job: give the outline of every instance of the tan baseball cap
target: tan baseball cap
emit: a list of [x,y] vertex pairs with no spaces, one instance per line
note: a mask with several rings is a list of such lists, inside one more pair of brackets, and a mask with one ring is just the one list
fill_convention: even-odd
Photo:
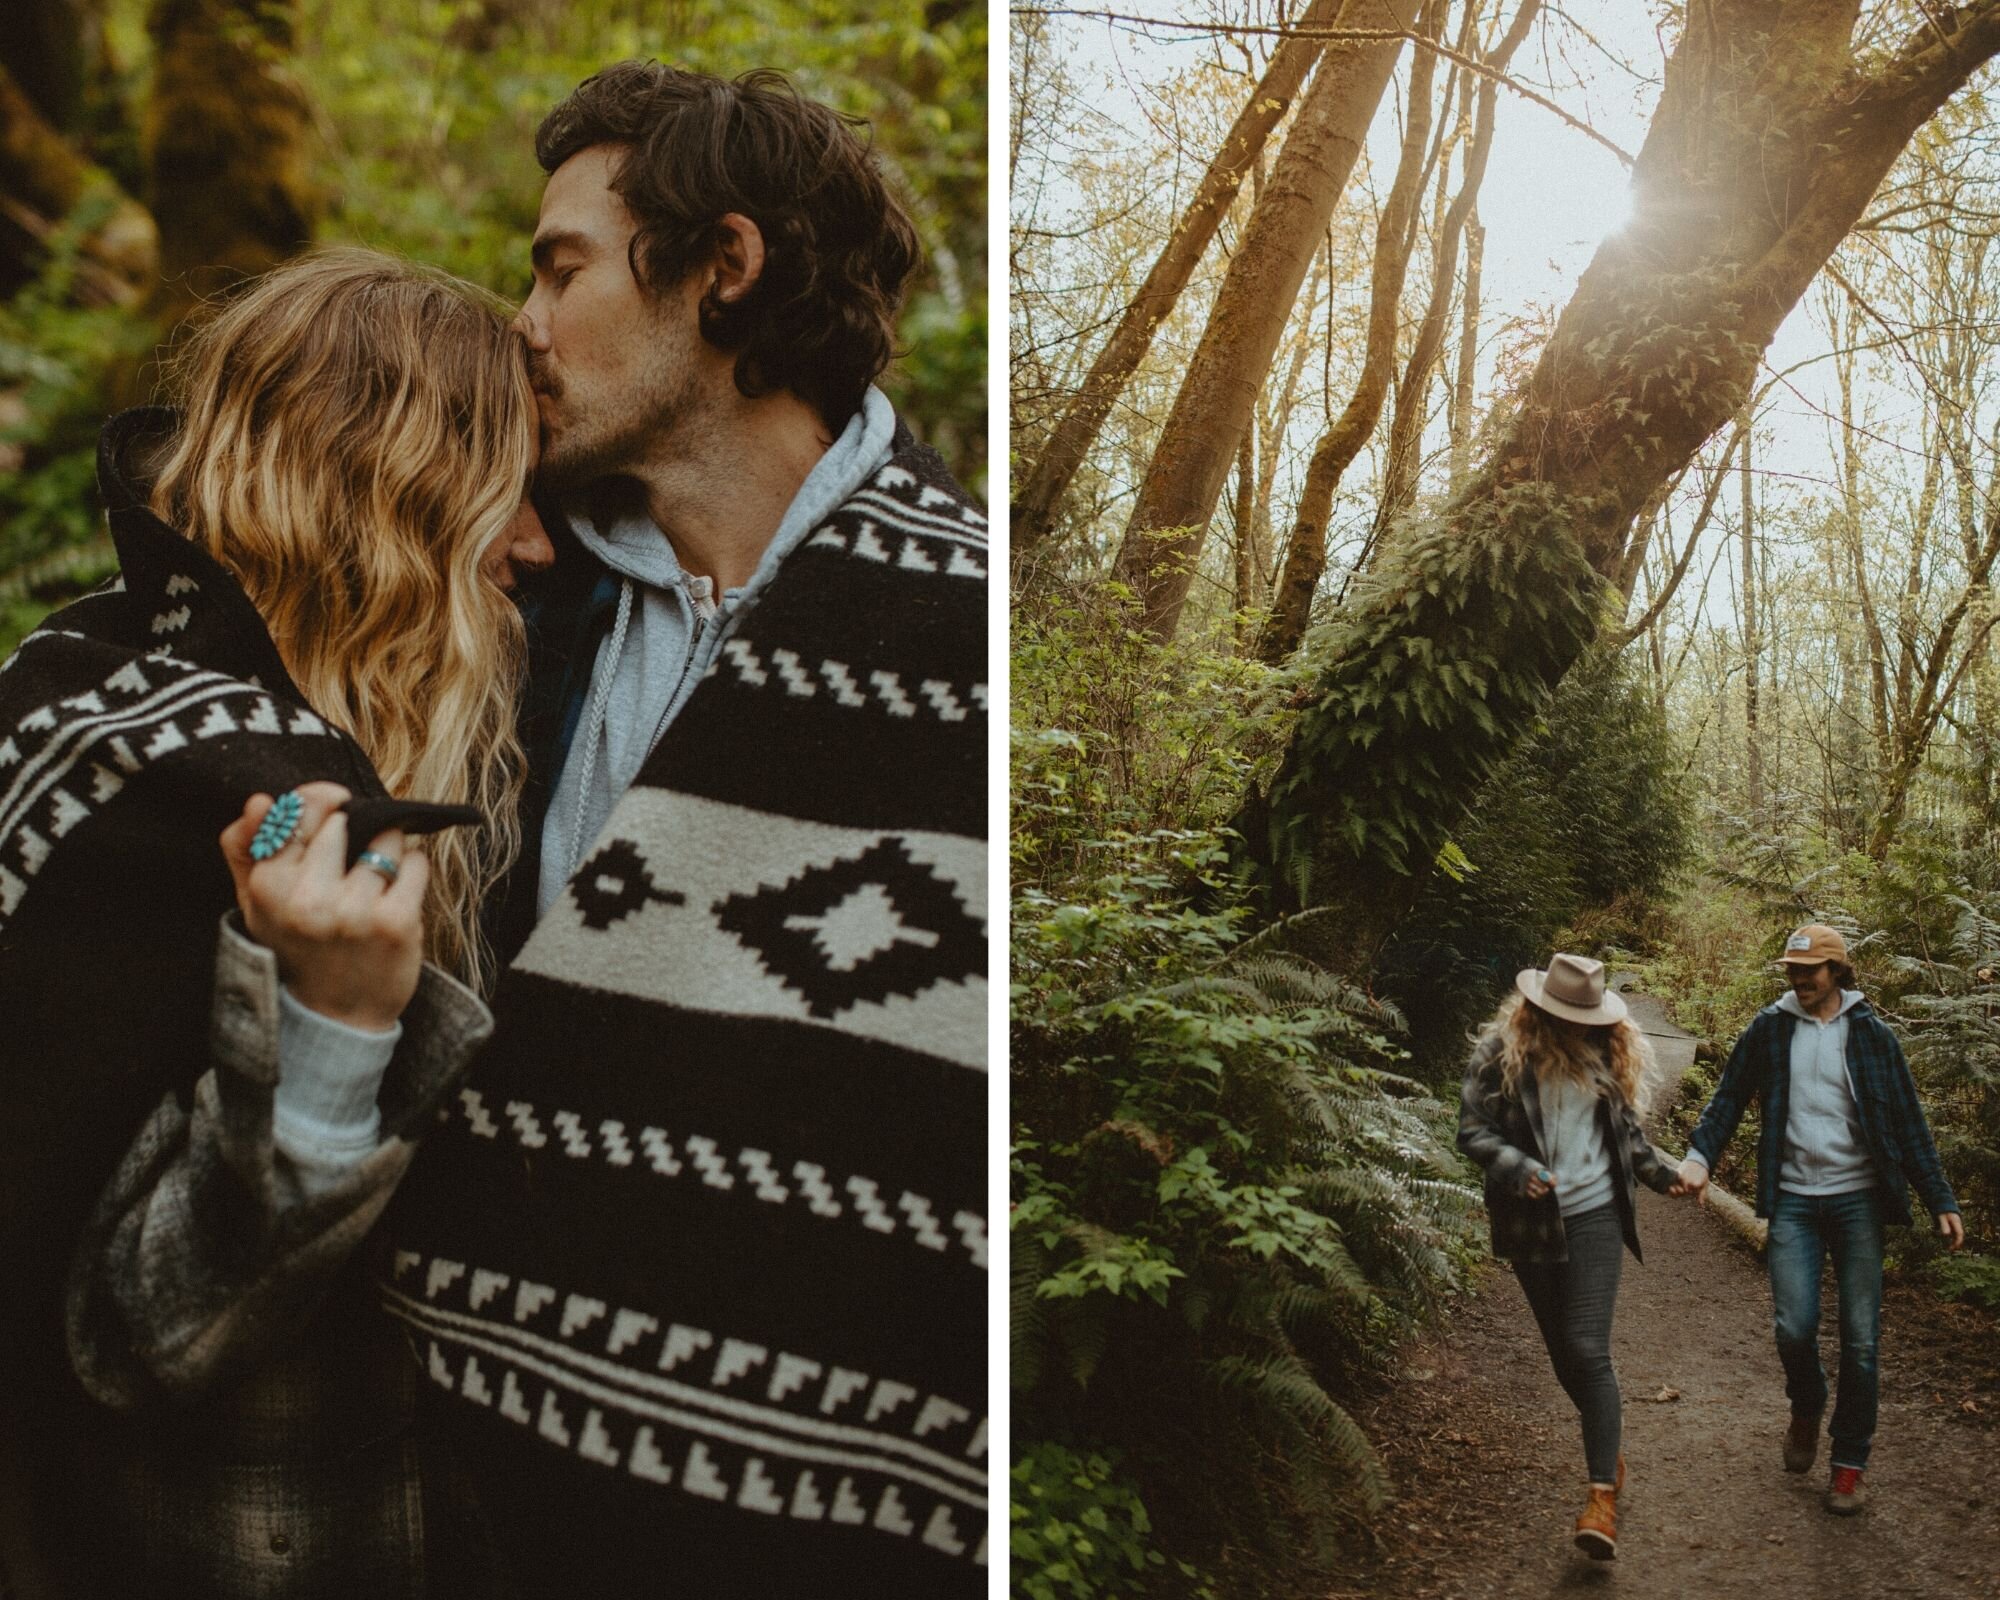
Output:
[[1811,965],[1826,962],[1849,962],[1848,952],[1842,935],[1831,927],[1819,924],[1808,924],[1800,927],[1787,937],[1784,953],[1777,959],[1782,965]]

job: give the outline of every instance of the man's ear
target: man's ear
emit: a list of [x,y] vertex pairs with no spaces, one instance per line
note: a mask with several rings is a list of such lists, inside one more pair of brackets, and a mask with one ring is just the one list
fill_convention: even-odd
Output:
[[731,212],[720,217],[715,224],[715,249],[710,270],[712,275],[708,297],[720,306],[737,305],[748,295],[760,278],[765,262],[764,238],[757,224],[745,215]]

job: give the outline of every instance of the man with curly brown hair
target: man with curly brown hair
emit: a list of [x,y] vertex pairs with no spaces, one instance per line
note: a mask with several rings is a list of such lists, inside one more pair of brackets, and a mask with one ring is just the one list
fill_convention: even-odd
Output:
[[509,1581],[524,1593],[937,1596],[983,1593],[987,1560],[985,1378],[985,528],[983,514],[872,385],[888,361],[916,234],[852,123],[763,70],[732,81],[631,61],[589,79],[543,122],[536,148],[549,178],[533,246],[534,288],[520,314],[544,435],[538,489],[557,559],[526,599],[530,646],[522,857],[492,928],[512,963],[495,994],[496,1040],[402,1196],[388,1307],[410,1327],[441,1431],[472,1478]]

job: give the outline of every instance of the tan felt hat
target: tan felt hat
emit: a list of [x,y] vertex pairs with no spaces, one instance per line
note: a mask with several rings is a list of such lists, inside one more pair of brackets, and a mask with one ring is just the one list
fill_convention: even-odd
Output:
[[1809,923],[1798,928],[1787,938],[1784,952],[1777,960],[1783,965],[1808,965],[1830,962],[1848,963],[1849,959],[1846,945],[1841,934],[1829,926]]
[[1553,955],[1546,971],[1531,968],[1522,970],[1516,977],[1517,988],[1530,1002],[1558,1017],[1585,1024],[1606,1025],[1625,1019],[1628,1010],[1622,998],[1606,989],[1603,964],[1595,959],[1563,953]]

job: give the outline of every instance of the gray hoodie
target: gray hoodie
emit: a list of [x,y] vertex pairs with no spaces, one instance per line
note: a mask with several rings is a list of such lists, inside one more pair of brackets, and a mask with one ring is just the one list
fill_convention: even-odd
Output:
[[536,915],[546,915],[608,819],[613,807],[708,668],[739,617],[811,531],[883,467],[890,455],[895,416],[887,398],[871,386],[854,418],[804,480],[747,584],[715,595],[711,580],[686,574],[663,532],[643,515],[630,515],[601,529],[566,505],[572,529],[585,547],[624,579],[614,627],[598,649],[581,723],[552,795],[543,831]]
[[1876,1176],[1859,1123],[1857,1106],[1846,1068],[1845,1045],[1849,1027],[1846,1013],[1864,998],[1859,990],[1842,990],[1839,1012],[1824,1023],[1811,1016],[1790,991],[1781,997],[1777,1006],[1797,1018],[1791,1043],[1789,1095],[1779,1185],[1783,1191],[1807,1195],[1839,1194],[1874,1187]]

